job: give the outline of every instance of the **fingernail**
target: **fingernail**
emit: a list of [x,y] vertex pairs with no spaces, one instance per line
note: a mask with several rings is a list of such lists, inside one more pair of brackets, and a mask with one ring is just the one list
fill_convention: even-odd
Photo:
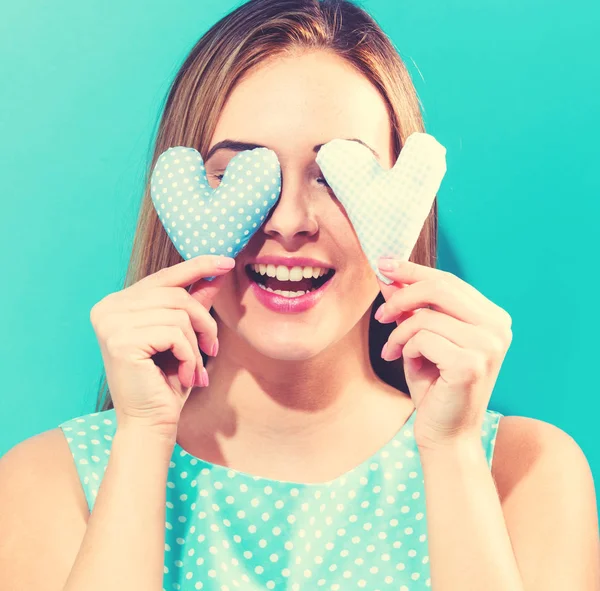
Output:
[[385,304],[382,304],[378,309],[375,314],[374,318],[379,321],[381,321],[384,315],[384,310]]
[[386,342],[383,347],[381,354],[381,358],[387,361],[386,356],[388,348],[388,343]]
[[379,269],[383,270],[384,271],[390,271],[394,269],[395,263],[393,259],[389,258],[380,258],[378,262]]
[[226,257],[225,256],[221,257],[217,260],[216,265],[218,269],[232,269],[235,265],[235,259],[230,257]]
[[199,378],[197,384],[197,386],[201,387],[205,387],[209,385],[209,378],[207,373],[206,368],[203,367],[199,374]]
[[217,355],[219,348],[219,343],[218,338],[217,338],[212,348],[211,352],[211,356],[213,356],[213,357]]
[[199,387],[201,384],[201,372],[197,366],[195,370],[195,377],[193,386],[195,387]]

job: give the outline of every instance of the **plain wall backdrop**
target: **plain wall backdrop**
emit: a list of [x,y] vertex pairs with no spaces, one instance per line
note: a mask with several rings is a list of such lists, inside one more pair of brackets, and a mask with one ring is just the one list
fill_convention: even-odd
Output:
[[[446,147],[448,170],[439,192],[439,267],[462,277],[512,316],[514,337],[488,407],[507,415],[526,416],[553,423],[571,435],[585,452],[597,482],[600,471],[599,417],[600,323],[598,287],[599,183],[595,141],[600,131],[600,46],[595,37],[600,29],[600,4],[595,0],[452,0],[387,1],[369,0],[361,2],[391,38],[410,71],[424,109],[426,130]],[[93,412],[103,363],[89,317],[91,307],[110,292],[122,289],[147,165],[161,107],[169,85],[190,48],[211,25],[242,2],[107,0],[101,3],[26,1],[0,3],[0,180],[1,324],[0,455],[25,438],[55,427],[65,419]]]

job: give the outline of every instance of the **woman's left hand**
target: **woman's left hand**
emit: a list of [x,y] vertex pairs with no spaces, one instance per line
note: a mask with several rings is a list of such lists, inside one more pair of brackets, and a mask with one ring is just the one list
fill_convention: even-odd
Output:
[[415,440],[420,450],[431,450],[451,446],[464,441],[480,441],[485,413],[502,364],[512,340],[512,319],[507,312],[486,298],[472,286],[449,272],[411,262],[385,258],[379,262],[391,264],[390,271],[380,266],[380,271],[394,281],[390,286],[378,281],[386,302],[379,308],[376,319],[383,323],[395,322],[399,325],[392,331],[381,356],[389,362],[403,356],[405,378],[417,411],[414,427]]

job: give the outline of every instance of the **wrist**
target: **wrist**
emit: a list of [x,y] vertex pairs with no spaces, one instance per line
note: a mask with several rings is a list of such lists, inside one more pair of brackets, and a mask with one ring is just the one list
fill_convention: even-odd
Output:
[[177,431],[177,427],[149,425],[134,420],[118,421],[116,433],[120,435],[119,439],[127,439],[140,442],[145,445],[160,446],[167,448],[173,448],[176,442]]
[[425,444],[417,442],[417,447],[421,457],[477,457],[484,452],[480,438],[464,437],[437,444]]

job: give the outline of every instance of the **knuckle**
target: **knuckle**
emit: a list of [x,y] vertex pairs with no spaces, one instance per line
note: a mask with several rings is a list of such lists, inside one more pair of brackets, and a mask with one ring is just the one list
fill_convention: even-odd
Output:
[[410,279],[414,279],[415,273],[415,267],[414,269],[413,265],[410,265],[406,264],[408,265],[403,265],[403,274],[406,278]]
[[492,337],[489,342],[489,349],[491,353],[495,356],[503,354],[505,350],[505,346],[502,340],[496,337]]
[[174,302],[184,308],[188,306],[191,301],[189,300],[194,298],[182,287],[177,287],[173,289],[173,296]]
[[99,304],[97,303],[91,308],[90,312],[89,317],[91,325],[95,327],[97,323],[98,317],[99,311],[98,313],[98,308]]
[[123,340],[121,336],[117,333],[109,336],[105,339],[105,346],[106,350],[111,357],[118,357],[122,348],[123,344]]
[[403,299],[403,291],[399,290],[393,294],[385,304],[385,309],[388,315],[390,313],[396,313],[402,311]]
[[217,325],[216,321],[212,315],[199,303],[199,313],[202,319],[202,331],[211,335],[216,334],[217,330]]
[[432,281],[432,288],[435,293],[442,295],[448,292],[449,283],[446,279],[442,278],[437,278]]
[[147,277],[152,276],[159,280],[163,278],[168,271],[168,267],[163,267],[155,271],[152,275],[148,275],[145,277]]
[[190,324],[190,320],[189,315],[186,310],[180,309],[175,309],[174,312],[177,319],[177,322],[183,327],[187,328]]
[[92,307],[90,311],[90,322],[96,334],[101,338],[105,332],[106,318],[105,310],[103,305],[99,302]]
[[418,315],[418,320],[422,322],[427,324],[427,326],[432,326],[433,318],[438,315],[436,312],[427,307],[419,308],[414,311],[413,317]]
[[485,356],[477,351],[466,350],[464,357],[464,371],[467,376],[472,379],[477,379],[483,376],[487,370],[487,362]]
[[89,314],[91,325],[95,326],[102,317],[107,304],[112,299],[113,293],[107,295],[92,306],[90,310],[90,316]]
[[498,323],[499,327],[499,331],[503,340],[509,344],[512,342],[513,335],[512,328],[512,319],[510,315],[504,310],[500,307],[500,320]]

